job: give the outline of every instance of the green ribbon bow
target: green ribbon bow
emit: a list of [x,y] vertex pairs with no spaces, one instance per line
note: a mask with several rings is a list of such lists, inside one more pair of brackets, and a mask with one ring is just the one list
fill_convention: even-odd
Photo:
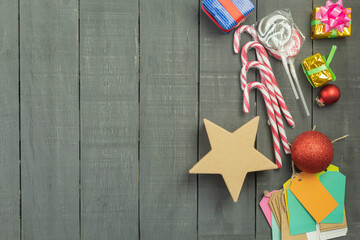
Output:
[[329,65],[330,65],[333,58],[337,49],[337,46],[333,45],[327,59],[326,60],[325,56],[322,56],[325,62],[325,65],[323,65],[314,69],[307,71],[304,66],[303,63],[301,63],[303,70],[308,80],[313,87],[315,87],[312,82],[309,76],[325,70],[328,69],[332,77],[333,81],[337,80],[336,79],[336,77],[332,70],[330,69]]

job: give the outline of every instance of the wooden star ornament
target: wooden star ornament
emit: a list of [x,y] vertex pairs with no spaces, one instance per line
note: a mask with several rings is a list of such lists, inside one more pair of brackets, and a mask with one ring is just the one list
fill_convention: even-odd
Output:
[[229,132],[217,125],[206,119],[204,119],[204,123],[211,147],[211,150],[196,164],[188,172],[192,174],[221,174],[234,201],[237,202],[246,174],[249,172],[277,169],[277,165],[272,162],[258,151],[254,148],[259,121],[259,117],[256,117],[251,120],[232,133]]

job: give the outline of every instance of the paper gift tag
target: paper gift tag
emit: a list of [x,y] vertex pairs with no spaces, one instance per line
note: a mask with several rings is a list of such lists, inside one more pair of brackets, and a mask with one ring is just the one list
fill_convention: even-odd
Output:
[[337,238],[342,236],[346,236],[346,235],[348,231],[345,211],[344,214],[343,222],[339,224],[320,223],[320,240],[330,239]]
[[320,238],[320,228],[318,222],[316,225],[316,230],[311,232],[306,233],[307,239],[308,240],[324,240]]
[[[264,196],[260,202],[259,204],[271,228],[272,227],[271,212],[271,208],[270,210],[269,203],[270,197],[266,196]],[[278,190],[274,190],[268,194],[270,196]]]
[[321,183],[317,177],[313,174],[302,172],[292,182],[290,188],[291,191],[310,214],[315,220],[319,223],[335,209],[338,205],[335,200]]
[[280,206],[278,202],[278,197],[282,195],[283,194],[283,190],[278,190],[277,192],[273,193],[271,197],[270,198],[269,205],[271,209],[272,214],[273,214],[278,226],[280,227],[281,222],[280,221],[279,206]]
[[[287,205],[288,213],[288,217],[290,228],[290,234],[293,235],[301,234],[314,231],[316,230],[316,223],[314,219],[302,205],[290,190],[291,189],[287,189],[285,194]],[[289,180],[283,185],[286,186],[290,180]]]
[[325,232],[320,232],[320,240],[324,240],[337,238],[342,237],[347,235],[348,229],[349,228],[343,228],[345,229],[333,230]]
[[343,174],[339,172],[335,172],[327,171],[326,173],[322,174],[319,178],[319,179],[322,184],[327,190],[335,200],[338,204],[338,205],[325,219],[320,222],[323,223],[343,223],[344,208],[345,192],[346,178]]
[[320,223],[320,228],[322,232],[333,230],[335,230],[347,228],[346,214],[344,210],[344,213],[343,222],[339,224],[322,223]]
[[307,240],[306,234],[290,235],[290,231],[288,219],[287,215],[286,210],[284,207],[284,200],[283,198],[285,197],[283,193],[279,198],[281,205],[279,206],[280,218],[281,225],[280,227],[281,235],[281,239],[298,240]]
[[290,185],[289,184],[291,179],[290,179],[284,183],[283,186],[285,198],[286,207],[287,211],[287,215],[289,223],[290,226],[289,216],[288,205],[287,191],[285,191],[285,189],[288,189]]
[[330,164],[328,168],[327,167],[326,171],[318,172],[320,173],[315,173],[314,175],[318,178],[327,171],[335,171],[339,172],[339,168],[337,166]]
[[269,214],[271,214],[272,230],[272,240],[281,240],[281,235],[279,227],[277,224],[273,214],[271,213]]

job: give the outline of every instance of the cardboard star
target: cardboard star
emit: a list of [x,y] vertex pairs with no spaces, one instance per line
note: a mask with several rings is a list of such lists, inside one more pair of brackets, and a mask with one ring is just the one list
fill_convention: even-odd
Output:
[[192,174],[221,174],[234,201],[237,202],[246,174],[249,172],[277,169],[277,165],[272,162],[254,148],[259,120],[259,116],[254,118],[232,133],[231,133],[206,119],[203,119],[211,147],[211,150],[188,172]]

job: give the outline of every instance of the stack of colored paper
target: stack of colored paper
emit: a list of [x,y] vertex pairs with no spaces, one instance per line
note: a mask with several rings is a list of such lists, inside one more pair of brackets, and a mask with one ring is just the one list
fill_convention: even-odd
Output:
[[322,239],[331,239],[346,235],[348,230],[347,225],[344,206],[345,190],[345,176],[341,174],[336,166],[330,165],[327,171],[315,174],[301,173],[291,181],[284,182],[283,189],[273,191],[262,198],[260,206],[272,230],[272,236],[274,240],[281,239],[306,239],[311,240]]

